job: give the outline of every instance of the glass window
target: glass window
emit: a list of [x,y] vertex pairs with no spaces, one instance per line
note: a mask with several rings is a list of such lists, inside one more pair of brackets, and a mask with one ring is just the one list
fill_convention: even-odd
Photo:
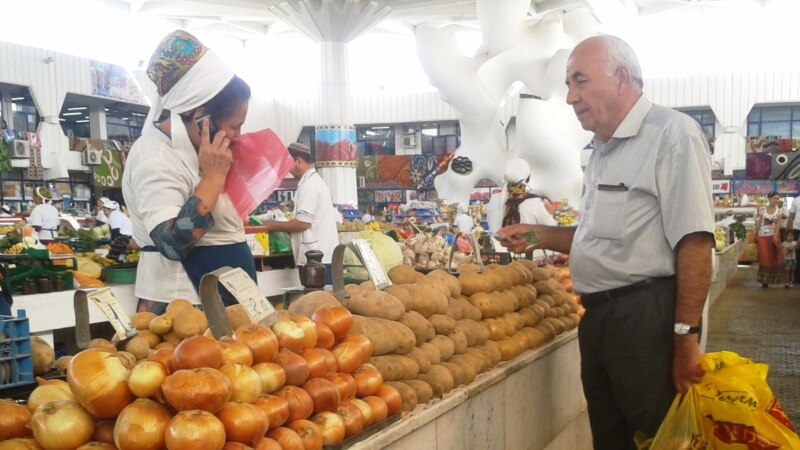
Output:
[[776,105],[774,106],[762,106],[754,107],[748,115],[748,137],[768,137],[766,136],[791,139],[800,138],[800,106],[796,105]]
[[771,136],[783,138],[787,138],[791,137],[791,122],[787,121],[783,122],[762,122],[761,127],[761,136]]
[[763,109],[761,118],[762,122],[770,122],[779,121],[783,122],[791,120],[791,116],[792,107],[772,107]]
[[357,127],[357,148],[359,156],[390,155],[395,155],[395,135],[393,126],[375,125],[377,126],[371,126]]

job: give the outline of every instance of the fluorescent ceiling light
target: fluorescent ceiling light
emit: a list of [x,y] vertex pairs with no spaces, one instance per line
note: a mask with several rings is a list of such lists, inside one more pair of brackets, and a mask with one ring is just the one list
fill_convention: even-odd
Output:
[[377,126],[373,127],[370,128],[374,129],[388,129],[391,127],[387,126]]
[[123,117],[122,120],[129,120],[129,118],[127,117]]
[[62,116],[68,116],[81,115],[84,113],[80,112],[68,112],[66,113],[62,113]]
[[79,107],[74,107],[66,108],[70,111],[74,111],[85,110],[89,107],[83,106]]
[[12,101],[18,101],[23,100],[26,98],[24,97],[12,97]]
[[85,123],[90,121],[88,119],[84,119],[82,120],[77,120],[74,122],[79,123]]
[[146,117],[146,114],[139,113],[135,112],[131,112],[131,115],[135,116]]

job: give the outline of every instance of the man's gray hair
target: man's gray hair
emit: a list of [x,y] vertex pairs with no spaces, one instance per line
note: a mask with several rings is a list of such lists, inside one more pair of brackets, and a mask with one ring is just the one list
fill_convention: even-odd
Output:
[[643,81],[642,70],[638,58],[630,45],[619,37],[604,34],[601,38],[606,46],[608,59],[607,74],[612,77],[619,67],[623,67],[627,68],[634,82],[641,89],[643,86]]

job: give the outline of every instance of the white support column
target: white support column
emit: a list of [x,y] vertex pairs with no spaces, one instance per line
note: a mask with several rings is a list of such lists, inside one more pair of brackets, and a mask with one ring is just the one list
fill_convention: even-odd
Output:
[[106,117],[104,108],[100,105],[89,105],[89,114],[90,136],[95,139],[107,139],[108,134],[107,132]]

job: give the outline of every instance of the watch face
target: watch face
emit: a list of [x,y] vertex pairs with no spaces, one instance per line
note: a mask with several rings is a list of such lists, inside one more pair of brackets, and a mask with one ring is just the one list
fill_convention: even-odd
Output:
[[676,323],[674,326],[674,332],[677,334],[688,334],[691,327],[687,324],[680,323]]

